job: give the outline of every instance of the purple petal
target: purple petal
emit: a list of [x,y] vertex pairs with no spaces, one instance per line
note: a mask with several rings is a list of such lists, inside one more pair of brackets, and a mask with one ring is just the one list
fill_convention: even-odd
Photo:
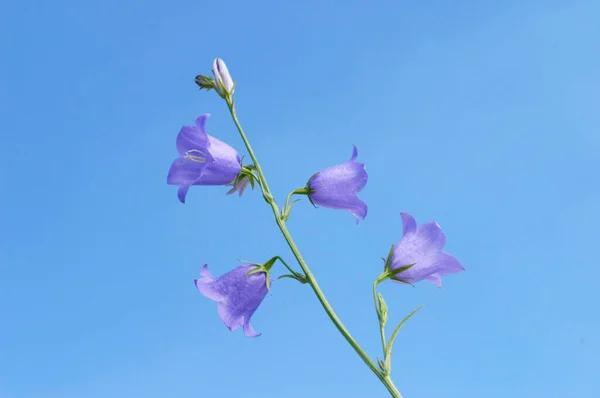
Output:
[[456,258],[449,254],[444,252],[437,253],[436,259],[434,265],[436,272],[428,276],[426,279],[438,287],[442,286],[441,278],[446,275],[460,272],[464,270],[464,268],[460,262]]
[[196,119],[195,126],[183,126],[179,133],[176,140],[176,145],[178,153],[182,156],[187,152],[193,150],[199,150],[206,153],[207,147],[209,144],[208,136],[205,129],[206,122],[211,115],[207,113],[200,116]]
[[173,161],[168,173],[167,182],[170,185],[193,185],[202,175],[207,163],[195,162],[183,157],[179,157]]
[[206,278],[214,279],[214,278],[210,272],[207,264],[204,264],[201,268],[200,273],[201,277]]
[[364,167],[364,164],[356,162],[348,162],[325,169],[313,176],[309,182],[309,188],[316,191],[312,195],[317,197],[330,196],[338,196],[342,195],[355,194],[361,191],[367,183],[368,176]]
[[208,135],[209,139],[209,151],[212,161],[206,165],[201,178],[196,181],[195,185],[226,185],[232,182],[238,176],[241,171],[241,159],[238,153],[234,148],[212,136]]
[[420,237],[422,246],[423,244],[422,250],[442,250],[445,244],[446,239],[444,234],[441,228],[437,222],[432,222],[424,224],[417,227],[416,235]]
[[230,309],[225,302],[219,302],[217,309],[218,314],[220,318],[230,331],[234,331],[240,328],[243,324],[243,315],[237,314],[232,313],[231,307]]
[[403,230],[402,234],[403,236],[409,233],[413,233],[417,230],[417,225],[416,221],[413,216],[407,213],[401,213],[401,217],[403,226]]
[[204,296],[214,301],[222,301],[223,297],[216,289],[215,283],[214,285],[215,280],[210,273],[206,264],[200,270],[201,279],[197,279],[194,281],[197,288]]
[[358,150],[356,146],[357,145],[353,145],[353,152],[351,158],[350,157],[349,161],[352,162],[357,158],[358,154]]
[[442,286],[442,284],[441,275],[437,274],[433,274],[425,278],[439,288],[443,287]]
[[244,323],[243,328],[244,334],[248,337],[257,337],[261,335],[261,334],[256,332],[253,328],[249,319],[248,321]]
[[181,203],[185,204],[186,196],[190,187],[190,185],[183,185],[179,187],[177,191],[178,198]]
[[407,234],[402,237],[394,249],[394,263],[399,263],[398,268],[412,263],[422,262],[424,257],[427,257],[441,250],[445,242],[445,236],[437,223],[428,223],[417,227],[416,232]]
[[439,252],[436,257],[435,262],[437,271],[435,272],[444,275],[461,272],[465,269],[462,264],[453,256],[445,252]]
[[453,262],[452,257],[441,251],[445,243],[445,235],[437,223],[433,222],[427,223],[419,226],[414,230],[416,222],[410,215],[403,214],[402,218],[404,227],[403,235],[394,249],[392,260],[391,269],[397,269],[414,263],[412,267],[396,275],[397,278],[411,283],[422,280],[435,273],[439,272],[444,275],[444,268],[460,265],[457,261]]
[[347,201],[344,208],[353,215],[356,219],[356,223],[358,224],[359,220],[363,220],[366,218],[368,209],[367,204],[361,200],[357,196]]
[[403,266],[414,263],[415,265],[408,269],[396,275],[396,278],[410,283],[414,283],[424,279],[428,279],[437,286],[441,286],[441,281],[437,282],[435,279],[451,273],[457,273],[465,269],[458,260],[449,254],[444,252],[431,252],[409,261],[403,260],[397,261],[395,252],[391,269],[397,269]]
[[344,195],[343,192],[335,191],[335,189],[327,190],[329,189],[322,189],[310,195],[310,199],[317,205],[333,209],[339,209],[346,210],[356,217],[358,219],[363,219],[366,217],[368,208],[366,203],[353,194]]
[[194,281],[197,288],[200,292],[202,294],[209,299],[218,302],[224,298],[215,290],[215,288],[213,285],[213,281],[202,279],[197,279]]

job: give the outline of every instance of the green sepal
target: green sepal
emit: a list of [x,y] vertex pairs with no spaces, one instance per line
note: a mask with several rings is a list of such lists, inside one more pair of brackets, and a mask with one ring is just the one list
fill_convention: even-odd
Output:
[[385,365],[388,372],[391,372],[391,357],[393,344],[400,330],[405,323],[414,315],[421,309],[424,307],[421,305],[416,308],[403,319],[394,330],[389,340],[385,350]]
[[254,274],[263,272],[266,274],[265,279],[266,285],[268,290],[270,291],[270,267],[272,267],[272,263],[271,263],[269,268],[265,267],[271,260],[268,261],[268,262],[263,265],[259,264],[250,264],[255,266],[257,266],[246,273],[247,277]]
[[392,263],[393,252],[395,247],[396,246],[392,244],[391,248],[385,261],[384,269],[387,271],[389,271]]
[[269,275],[272,268],[277,260],[281,261],[284,266],[289,270],[291,274],[284,274],[276,279],[281,279],[286,277],[294,279],[304,284],[309,282],[306,276],[291,269],[283,259],[279,256],[274,256],[263,264],[258,264],[238,259],[238,261],[255,266],[256,267],[247,272],[248,277],[249,276],[256,273],[263,272],[267,275],[267,287],[270,291],[270,279]]
[[257,267],[247,272],[248,277],[249,276],[256,273],[264,272],[266,275],[266,281],[267,289],[270,290],[270,271],[274,264],[279,258],[279,256],[274,256],[276,257],[273,257],[263,264],[254,264],[250,263],[251,265],[255,265]]
[[319,208],[318,207],[314,202],[310,196],[310,194],[314,193],[316,191],[309,188],[311,180],[319,174],[319,171],[311,176],[307,182],[305,187],[306,191],[306,195],[307,195],[310,202],[315,208]]
[[265,264],[264,262],[263,266],[267,271],[270,271],[274,264],[278,259],[280,257],[276,256],[269,259]]
[[246,275],[248,276],[252,275],[256,273],[265,272],[265,273],[269,271],[265,270],[263,266],[259,264],[249,264],[255,266],[255,268],[254,268],[249,271],[248,271]]
[[236,177],[229,185],[233,187],[227,194],[232,194],[236,191],[236,187],[240,181],[244,179],[244,178],[248,178],[248,182],[253,190],[255,186],[255,182],[257,178],[253,171],[255,167],[251,165],[247,165],[243,166],[240,172]]
[[247,176],[252,189],[256,188],[255,187],[255,183],[257,179],[257,177],[254,172],[256,168],[254,165],[250,164],[251,165],[247,165],[243,166],[240,175],[245,176]]
[[395,270],[390,270],[388,271],[389,277],[393,277],[398,274],[407,270],[416,264],[417,263],[413,263],[399,268]]
[[392,271],[387,271],[388,277],[388,278],[392,278],[396,281],[405,284],[411,285],[411,286],[415,287],[413,284],[402,279],[394,277],[398,274],[410,268],[416,264],[417,263],[413,263],[406,266],[404,266]]

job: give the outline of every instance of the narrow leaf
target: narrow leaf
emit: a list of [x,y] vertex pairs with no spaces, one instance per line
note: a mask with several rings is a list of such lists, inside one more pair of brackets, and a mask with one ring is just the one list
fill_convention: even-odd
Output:
[[392,347],[395,340],[400,330],[405,323],[414,315],[421,309],[423,308],[423,305],[419,306],[406,316],[398,325],[395,329],[390,337],[389,341],[387,345],[385,355],[386,367],[390,373],[391,371],[391,359]]

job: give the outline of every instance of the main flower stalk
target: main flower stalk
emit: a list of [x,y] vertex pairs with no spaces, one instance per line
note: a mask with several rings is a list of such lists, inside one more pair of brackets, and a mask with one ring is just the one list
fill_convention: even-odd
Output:
[[232,96],[228,95],[225,99],[234,122],[253,162],[257,172],[259,184],[261,188],[264,199],[270,206],[275,217],[275,221],[297,261],[306,276],[306,281],[311,287],[320,303],[330,319],[339,331],[360,357],[371,370],[380,380],[394,398],[402,398],[401,394],[395,386],[390,377],[382,372],[360,346],[347,329],[337,315],[326,298],[310,269],[300,253],[282,217],[279,209],[268,186],[265,176],[245,133],[242,128],[237,117]]

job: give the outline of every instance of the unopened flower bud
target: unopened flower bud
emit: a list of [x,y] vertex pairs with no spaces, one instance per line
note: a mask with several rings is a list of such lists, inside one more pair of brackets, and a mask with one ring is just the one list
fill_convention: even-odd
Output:
[[207,89],[205,90],[215,89],[215,82],[213,78],[206,76],[202,75],[198,75],[195,79],[195,83],[201,88],[199,89]]
[[379,308],[380,316],[380,320],[381,326],[385,326],[388,316],[388,310],[387,305],[383,297],[379,292],[378,295]]
[[233,95],[234,87],[234,83],[226,65],[222,59],[216,58],[213,63],[213,66],[212,70],[215,77],[215,88],[220,96],[224,98]]

